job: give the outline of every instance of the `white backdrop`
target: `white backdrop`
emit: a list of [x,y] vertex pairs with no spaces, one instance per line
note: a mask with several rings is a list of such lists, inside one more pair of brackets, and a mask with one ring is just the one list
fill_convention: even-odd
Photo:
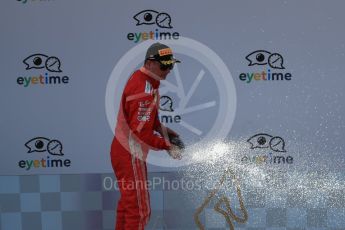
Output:
[[[234,3],[230,1],[187,1],[164,2],[160,1],[77,1],[58,0],[42,1],[25,0],[19,1],[7,0],[0,3],[1,48],[0,121],[0,142],[1,150],[0,175],[86,173],[100,173],[111,172],[109,152],[121,89],[131,72],[142,65],[145,50],[150,43],[159,41],[170,45],[182,62],[162,85],[160,94],[171,98],[173,111],[161,111],[161,115],[173,118],[180,115],[181,122],[171,122],[167,125],[177,130],[189,145],[214,139],[236,140],[249,150],[243,155],[269,154],[293,157],[296,168],[308,164],[312,167],[342,168],[344,164],[344,89],[345,32],[342,28],[345,20],[342,10],[345,6],[342,1],[323,2],[319,1],[268,1],[263,2],[243,1]],[[267,142],[273,138],[285,146],[286,153],[269,146],[258,152],[246,140],[259,133],[268,134]],[[158,171],[172,170],[166,167],[184,165],[188,162],[171,162],[163,152],[150,154],[151,170]],[[283,80],[271,79],[283,75]]]

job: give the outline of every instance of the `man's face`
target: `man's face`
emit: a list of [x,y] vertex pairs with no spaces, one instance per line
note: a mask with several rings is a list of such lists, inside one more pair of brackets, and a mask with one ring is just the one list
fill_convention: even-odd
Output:
[[170,72],[170,69],[164,70],[162,70],[160,66],[161,64],[157,61],[153,60],[149,60],[147,63],[146,67],[152,72],[158,76],[159,76],[161,80],[165,80],[167,76]]

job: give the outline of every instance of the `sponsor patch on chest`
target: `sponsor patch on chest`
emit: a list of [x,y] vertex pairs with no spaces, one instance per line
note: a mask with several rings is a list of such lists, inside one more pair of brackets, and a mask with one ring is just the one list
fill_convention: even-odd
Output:
[[145,93],[150,94],[152,94],[153,90],[153,88],[151,84],[147,81],[146,80],[145,89]]

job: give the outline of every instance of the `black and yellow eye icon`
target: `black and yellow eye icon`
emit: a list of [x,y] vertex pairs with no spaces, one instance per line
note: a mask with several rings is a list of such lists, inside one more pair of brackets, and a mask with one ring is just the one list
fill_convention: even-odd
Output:
[[137,21],[137,26],[145,24],[146,25],[156,24],[158,26],[162,28],[169,28],[169,29],[173,28],[171,25],[171,19],[170,15],[164,12],[162,12],[160,13],[154,10],[143,10],[132,17]]
[[267,51],[263,50],[257,50],[247,55],[246,58],[249,62],[248,66],[259,65],[266,65],[268,63],[268,59],[271,53]]
[[248,66],[259,65],[264,65],[268,64],[271,67],[275,69],[285,69],[285,67],[283,65],[284,60],[283,59],[282,55],[278,53],[271,53],[267,51],[263,50],[257,50],[247,55],[246,58],[249,62]]
[[47,138],[43,137],[38,137],[34,138],[25,143],[25,146],[29,149],[28,152],[28,153],[37,152],[47,152],[52,155],[57,155],[61,156],[65,154],[62,153],[63,148],[62,143],[58,140],[51,140]]
[[159,12],[152,10],[146,10],[142,11],[133,16],[133,17],[137,22],[136,26],[144,24],[148,25],[155,24],[156,22],[156,18],[159,13]]
[[40,69],[45,68],[45,64],[48,57],[47,55],[41,54],[33,54],[23,60],[23,63],[27,65],[26,70],[32,69],[32,68],[36,69]]
[[262,134],[257,134],[249,138],[247,141],[248,142],[251,144],[251,149],[260,148],[269,148],[270,146],[270,144],[269,144],[272,137],[272,136],[267,134],[261,133]]
[[61,68],[61,64],[60,60],[56,57],[53,56],[49,57],[47,55],[41,54],[33,54],[23,60],[23,62],[26,66],[26,70],[33,69],[39,69],[46,68],[48,71],[53,72],[62,72]]
[[28,153],[37,152],[43,152],[47,151],[47,149],[48,143],[51,141],[47,138],[43,137],[37,137],[35,138],[34,138],[25,143],[25,146],[29,149],[28,152]]
[[277,152],[286,152],[285,147],[285,143],[284,139],[278,136],[274,136],[274,137],[268,134],[262,133],[252,136],[246,141],[251,144],[251,149],[260,148],[269,148],[274,151]]

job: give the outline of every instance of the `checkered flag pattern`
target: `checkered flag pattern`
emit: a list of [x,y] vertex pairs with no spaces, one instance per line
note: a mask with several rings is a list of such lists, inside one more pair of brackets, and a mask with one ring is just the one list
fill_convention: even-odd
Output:
[[[0,176],[0,205],[1,215],[0,222],[1,230],[73,230],[77,229],[94,230],[108,230],[113,229],[116,216],[115,209],[120,195],[117,189],[113,174],[85,174],[81,175],[43,175],[21,176]],[[245,224],[234,223],[235,229],[240,230],[339,230],[345,230],[345,189],[330,189],[327,194],[314,193],[313,197],[307,196],[302,189],[288,189],[288,183],[269,188],[242,187],[242,193],[249,218]],[[149,173],[149,180],[162,182],[150,190],[152,211],[151,220],[147,228],[158,230],[169,229],[182,230],[198,229],[194,221],[195,211],[209,191],[204,190],[198,191],[191,191],[171,186],[167,187],[166,181],[179,180],[182,175],[172,172],[170,173]],[[230,229],[224,217],[214,211],[212,203],[200,214],[200,220],[206,229],[215,230]],[[230,200],[230,204],[236,206],[236,202]],[[235,212],[238,213],[238,207],[234,207]],[[270,193],[270,189],[274,189],[274,193]]]

